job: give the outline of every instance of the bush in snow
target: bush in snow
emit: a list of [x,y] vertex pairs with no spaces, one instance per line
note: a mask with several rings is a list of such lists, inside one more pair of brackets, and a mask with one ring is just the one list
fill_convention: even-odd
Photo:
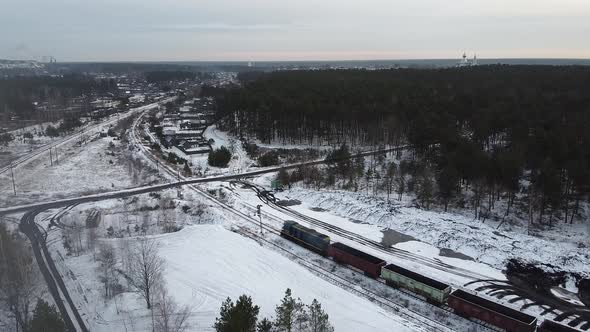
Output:
[[227,167],[228,164],[231,159],[231,153],[224,145],[220,148],[215,150],[216,151],[211,151],[208,156],[208,164],[212,166],[219,167]]
[[7,144],[13,141],[14,141],[14,136],[10,133],[2,133],[4,134],[0,134],[0,145],[7,146],[9,145]]
[[258,162],[259,166],[264,167],[272,166],[280,164],[279,163],[279,156],[277,152],[273,151],[269,151],[258,158]]

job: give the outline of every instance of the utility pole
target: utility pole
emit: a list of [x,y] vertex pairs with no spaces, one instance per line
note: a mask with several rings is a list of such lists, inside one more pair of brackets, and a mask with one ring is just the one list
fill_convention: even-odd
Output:
[[257,213],[259,217],[260,223],[260,231],[261,235],[263,234],[262,219],[261,213],[261,209],[262,205],[257,205]]
[[14,175],[13,170],[13,165],[10,166],[10,168],[12,177],[12,181],[14,193],[15,197],[16,195],[16,188]]
[[53,165],[52,150],[50,146],[49,150],[50,154],[50,163],[52,167]]
[[59,163],[58,157],[57,146],[53,149],[55,149],[55,154],[56,164],[60,164]]

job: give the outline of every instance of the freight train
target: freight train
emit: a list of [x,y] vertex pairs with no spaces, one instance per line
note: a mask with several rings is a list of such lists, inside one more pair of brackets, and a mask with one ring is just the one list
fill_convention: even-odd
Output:
[[[537,318],[530,315],[487,299],[465,290],[459,289],[453,290],[451,286],[439,281],[396,265],[390,264],[381,259],[341,243],[332,243],[330,237],[292,221],[285,221],[281,232],[281,236],[323,256],[332,258],[335,262],[350,266],[361,271],[366,275],[372,278],[381,280],[391,287],[402,288],[424,297],[429,303],[437,305],[448,305],[457,314],[466,318],[474,318],[493,325],[511,332],[532,332],[537,330]],[[578,331],[570,327],[546,320],[540,326],[538,331],[549,332]]]

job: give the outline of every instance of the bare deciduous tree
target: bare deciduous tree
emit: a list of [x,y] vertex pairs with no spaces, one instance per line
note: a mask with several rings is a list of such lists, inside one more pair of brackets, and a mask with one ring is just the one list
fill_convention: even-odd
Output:
[[130,244],[130,240],[124,239],[122,239],[119,243],[119,253],[121,258],[123,270],[125,271],[129,271],[130,269],[130,262],[132,258],[132,249]]
[[98,255],[97,260],[101,263],[98,269],[99,277],[100,281],[103,283],[105,292],[104,295],[107,299],[113,297],[113,286],[117,285],[116,268],[116,264],[117,262],[115,252],[112,246],[108,244],[102,244]]
[[95,258],[96,258],[96,253],[95,253],[97,238],[98,240],[97,228],[95,227],[89,227],[91,228],[87,228],[86,239],[87,248],[92,251]]
[[141,238],[131,252],[128,274],[129,282],[132,288],[143,297],[146,302],[147,309],[151,309],[153,292],[162,282],[162,275],[164,268],[164,261],[159,255],[157,242],[152,239],[146,238]]
[[31,249],[19,235],[10,232],[0,223],[0,303],[1,309],[8,311],[15,319],[15,330],[27,331],[30,313],[40,292],[40,286],[42,283]]
[[154,305],[155,309],[155,330],[163,332],[181,332],[186,331],[189,327],[188,320],[190,316],[191,310],[189,306],[179,306],[167,292],[166,288],[162,287],[158,292],[157,297],[157,304]]
[[64,239],[67,244],[67,246],[71,252],[77,255],[84,251],[84,247],[82,243],[82,239],[84,231],[85,226],[78,223],[74,220],[71,224],[66,227],[63,232]]

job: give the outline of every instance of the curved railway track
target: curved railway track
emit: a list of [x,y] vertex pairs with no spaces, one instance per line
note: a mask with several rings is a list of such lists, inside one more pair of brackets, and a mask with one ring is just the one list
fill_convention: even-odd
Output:
[[279,205],[264,195],[263,190],[257,186],[247,181],[238,181],[255,191],[261,201],[273,208],[285,214],[313,225],[337,235],[376,250],[383,253],[397,257],[402,259],[420,263],[422,265],[430,267],[473,280],[489,279],[489,276],[484,275],[468,270],[450,265],[438,260],[429,258],[400,249],[386,246],[377,241],[365,237],[337,226],[327,223],[315,218],[306,215],[284,206]]

